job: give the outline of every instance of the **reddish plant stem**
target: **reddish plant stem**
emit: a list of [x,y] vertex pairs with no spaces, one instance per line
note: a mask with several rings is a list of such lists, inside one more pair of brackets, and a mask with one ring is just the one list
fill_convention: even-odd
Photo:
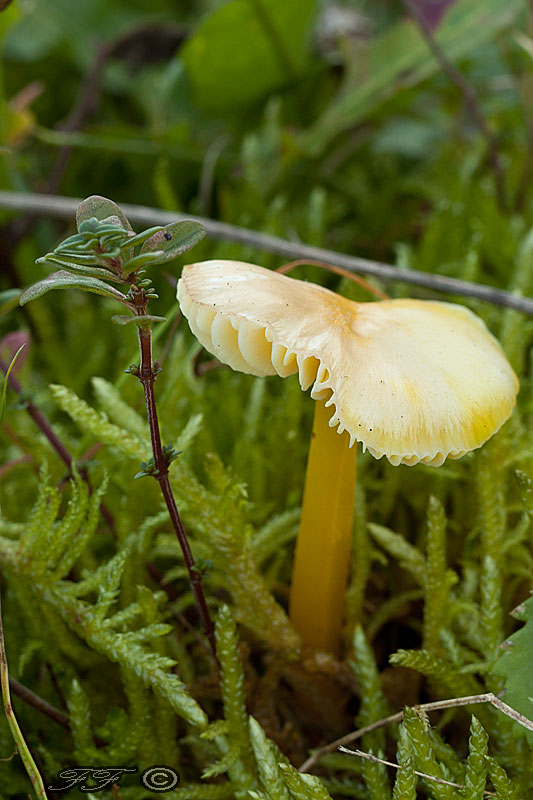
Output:
[[[71,471],[74,459],[64,444],[55,433],[49,421],[40,409],[30,400],[25,407],[27,412],[32,418],[54,449],[61,459]],[[115,530],[113,517],[111,513],[103,503],[100,503],[100,512],[113,534]],[[11,373],[8,378],[8,383],[12,390],[19,396],[23,396],[23,388],[17,379]],[[81,476],[91,489],[87,468],[83,468],[79,471]],[[6,375],[9,367],[9,366],[0,357],[0,370]]]
[[11,691],[17,695],[27,703],[66,729],[70,731],[71,727],[68,715],[56,708],[12,677],[9,675],[9,683]]
[[[32,418],[48,440],[54,449],[63,461],[70,469],[72,465],[72,456],[62,442],[57,436],[47,418],[33,402],[29,400],[25,407],[26,411]],[[16,378],[11,373],[8,378],[8,383],[12,390],[19,396],[23,395],[23,388]],[[9,366],[0,358],[0,368],[6,375],[9,367]]]
[[[9,676],[9,685],[12,692],[34,708],[70,732],[71,728],[70,718],[64,713],[19,682],[11,676]],[[105,747],[108,743],[100,737],[94,736],[94,741],[97,747]]]
[[195,565],[194,557],[178,510],[169,479],[168,468],[168,462],[163,452],[153,385],[157,374],[152,363],[151,336],[151,329],[139,327],[139,340],[141,361],[138,373],[138,377],[143,386],[145,397],[155,470],[155,475],[166,503],[170,518],[180,545],[188,572],[191,589],[204,632],[209,642],[213,654],[216,659],[216,646],[213,623],[211,619],[204,594],[201,574]]

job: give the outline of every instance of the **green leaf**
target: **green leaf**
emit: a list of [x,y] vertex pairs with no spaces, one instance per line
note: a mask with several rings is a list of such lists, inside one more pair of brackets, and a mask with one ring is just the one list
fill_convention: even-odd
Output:
[[87,266],[75,262],[80,260],[79,256],[75,257],[70,253],[63,258],[59,258],[53,253],[36,260],[36,263],[43,264],[52,264],[76,273],[92,277],[98,277],[122,283],[126,282],[106,269],[88,265],[96,263],[94,257],[88,257],[88,264]]
[[69,250],[71,247],[74,251],[74,248],[85,243],[86,239],[84,235],[78,233],[69,237],[65,239],[55,248],[55,252],[59,252],[65,250]]
[[141,253],[127,261],[123,265],[123,272],[127,275],[140,269],[145,266],[148,266],[155,263],[160,263],[161,259],[160,256],[164,255],[163,250],[156,250],[152,252]]
[[162,230],[163,226],[154,226],[138,234],[134,237],[128,240],[129,241],[120,247],[128,246],[129,247],[134,247],[139,246],[152,236],[158,231]]
[[127,231],[131,231],[132,228],[127,218],[121,209],[112,201],[104,197],[98,195],[94,195],[87,198],[80,204],[76,213],[76,220],[78,228],[83,221],[93,218],[100,220],[98,221],[106,220],[110,217],[115,217],[117,222]]
[[[404,19],[373,39],[359,59],[355,81],[352,71],[348,70],[346,81],[335,98],[315,125],[301,136],[299,143],[310,152],[316,155],[323,151],[336,136],[358,124],[385,101],[398,94],[402,89],[416,85],[442,70],[413,21]],[[475,48],[492,38],[497,31],[509,25],[523,8],[523,0],[508,0],[504,3],[499,0],[460,0],[451,6],[433,37],[451,62],[455,62],[466,56],[471,56]]]
[[155,263],[164,263],[176,257],[190,249],[200,242],[206,236],[206,231],[203,225],[193,220],[186,220],[173,223],[163,228],[150,237],[143,245],[140,252],[143,254],[155,251],[161,251],[162,255]]
[[[533,691],[531,683],[531,670],[533,662],[533,597],[529,597],[512,615],[525,622],[525,625],[512,635],[508,639],[504,646],[504,652],[496,662],[492,672],[505,679],[505,702],[529,719],[533,721]],[[527,732],[527,739],[533,744],[533,733]],[[517,726],[517,732],[524,733],[524,729]]]
[[233,107],[249,104],[302,75],[308,65],[310,52],[308,44],[310,29],[316,6],[315,0],[233,0],[218,8],[200,24],[195,33],[182,48],[181,54],[197,103],[210,111],[224,112]]
[[27,288],[22,294],[19,301],[21,306],[40,297],[49,291],[56,289],[62,289],[75,288],[109,297],[125,305],[129,306],[127,299],[122,293],[98,279],[93,277],[80,275],[74,275],[68,272],[62,270],[48,276],[42,280]]
[[[79,266],[90,266],[95,263],[96,258],[94,254],[90,253],[80,252],[81,245],[78,245],[76,249],[71,249],[59,247],[53,252],[46,255],[36,260],[36,263],[45,263],[59,257],[61,259],[68,260],[70,259],[73,264]],[[82,243],[86,246],[86,241]]]

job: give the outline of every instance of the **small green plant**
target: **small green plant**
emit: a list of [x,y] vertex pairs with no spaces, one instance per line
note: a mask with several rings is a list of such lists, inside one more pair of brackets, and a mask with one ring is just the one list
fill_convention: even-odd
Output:
[[[152,325],[166,318],[150,315],[147,311],[150,300],[157,297],[150,278],[146,276],[146,268],[163,263],[190,249],[205,236],[205,229],[196,221],[185,221],[165,226],[153,227],[139,234],[134,233],[128,220],[116,204],[104,197],[92,196],[81,203],[76,216],[78,233],[65,239],[50,253],[37,261],[61,267],[60,271],[55,272],[26,289],[18,301],[23,305],[54,289],[77,289],[110,298],[120,303],[129,311],[130,315],[115,315],[112,319],[120,325],[137,324],[140,353],[140,364],[131,366],[127,371],[139,379],[144,390],[153,456],[148,462],[142,462],[140,471],[135,477],[152,476],[158,481],[175,531],[182,549],[203,630],[216,655],[213,628],[203,590],[201,572],[195,568],[194,560],[173,494],[168,475],[169,466],[179,455],[171,445],[162,446],[153,384],[161,368],[157,362],[152,360]],[[119,285],[122,291],[109,284]]]

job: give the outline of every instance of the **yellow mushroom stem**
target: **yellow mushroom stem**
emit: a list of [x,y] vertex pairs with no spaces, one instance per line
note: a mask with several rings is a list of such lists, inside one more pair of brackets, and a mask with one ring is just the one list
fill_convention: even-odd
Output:
[[356,471],[356,447],[349,448],[348,434],[340,434],[328,424],[333,412],[333,407],[326,408],[324,402],[316,402],[313,428],[308,458],[300,525],[298,535],[290,597],[290,617],[304,644],[319,650],[339,652],[352,536]]

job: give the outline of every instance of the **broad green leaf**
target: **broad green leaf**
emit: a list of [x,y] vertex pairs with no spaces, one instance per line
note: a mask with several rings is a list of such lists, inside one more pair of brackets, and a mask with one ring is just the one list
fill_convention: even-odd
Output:
[[112,201],[104,197],[98,195],[94,195],[87,198],[80,204],[76,213],[76,220],[79,229],[80,223],[91,218],[95,217],[99,220],[106,220],[110,217],[118,218],[115,224],[121,224],[125,230],[131,231],[132,228],[127,218],[121,209]]
[[207,109],[219,112],[252,103],[270,92],[300,77],[305,71],[310,59],[309,35],[316,4],[315,0],[232,0],[217,9],[202,21],[195,33],[182,48],[181,54],[197,103]]
[[[505,690],[504,701],[527,718],[533,721],[533,689],[531,677],[533,661],[533,597],[530,597],[512,614],[525,623],[520,629],[509,637],[502,655],[496,662],[492,672],[505,679]],[[533,744],[533,733],[527,731],[526,735],[529,741]],[[526,729],[517,726],[517,732],[524,734]]]
[[206,236],[206,231],[203,225],[193,220],[184,220],[184,221],[173,223],[161,229],[148,239],[143,245],[140,252],[143,254],[155,251],[162,251],[162,254],[156,263],[164,263],[174,258],[190,249],[200,242]]
[[[357,124],[382,103],[397,94],[405,88],[416,85],[440,71],[441,67],[431,52],[426,42],[413,21],[406,19],[391,27],[372,41],[358,64],[356,82],[352,72],[337,96],[312,128],[301,136],[299,142],[305,149],[314,154],[320,154],[336,136]],[[455,62],[471,54],[474,49],[494,37],[497,32],[510,24],[523,9],[523,0],[508,0],[504,3],[499,0],[458,0],[448,11],[433,36],[450,61]]]
[[78,275],[74,275],[65,271],[60,271],[50,275],[29,287],[23,292],[20,298],[20,305],[24,305],[27,303],[40,297],[49,291],[55,289],[64,289],[73,288],[94,293],[112,298],[125,305],[129,305],[128,301],[122,293],[98,279],[93,277]]

